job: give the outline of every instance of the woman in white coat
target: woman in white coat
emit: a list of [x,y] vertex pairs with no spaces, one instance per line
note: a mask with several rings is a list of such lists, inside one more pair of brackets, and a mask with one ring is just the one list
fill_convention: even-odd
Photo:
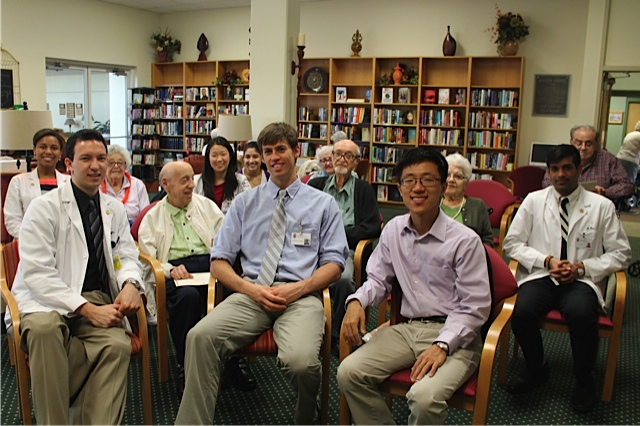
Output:
[[62,150],[64,146],[64,136],[54,129],[41,129],[33,136],[33,150],[37,165],[36,169],[31,172],[16,175],[11,179],[4,204],[4,217],[5,227],[14,238],[18,239],[23,216],[32,200],[68,182],[70,176],[62,174],[56,170],[56,164],[60,161]]

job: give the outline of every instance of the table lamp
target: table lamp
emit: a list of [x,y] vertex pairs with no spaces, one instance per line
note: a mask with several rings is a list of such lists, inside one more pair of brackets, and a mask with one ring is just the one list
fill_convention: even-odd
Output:
[[69,126],[69,133],[71,133],[71,127],[76,124],[74,119],[72,118],[67,118],[64,124]]
[[236,154],[238,151],[237,142],[244,142],[250,140],[252,136],[251,116],[246,114],[238,115],[221,114],[218,118],[218,136],[224,137],[228,141],[233,143]]
[[[33,136],[40,130],[46,128],[52,128],[53,125],[51,111],[15,110],[0,110],[0,146],[2,150],[15,151],[26,151],[26,167],[27,171],[31,171],[31,158],[33,150]],[[17,159],[16,164],[17,168],[20,169],[20,159]]]

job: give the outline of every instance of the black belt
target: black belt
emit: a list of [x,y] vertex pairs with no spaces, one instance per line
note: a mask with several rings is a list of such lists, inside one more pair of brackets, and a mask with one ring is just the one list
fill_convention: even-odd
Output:
[[413,318],[408,321],[411,322],[417,322],[430,323],[428,322],[440,323],[444,324],[447,320],[447,316],[432,316],[428,317],[423,317]]

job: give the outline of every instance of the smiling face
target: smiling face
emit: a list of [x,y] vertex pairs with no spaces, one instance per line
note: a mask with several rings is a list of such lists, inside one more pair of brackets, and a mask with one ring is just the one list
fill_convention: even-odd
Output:
[[270,178],[279,188],[283,189],[289,186],[296,178],[295,163],[297,155],[285,139],[282,139],[271,145],[263,145],[263,151],[264,161],[270,174]]
[[167,201],[172,205],[178,208],[186,208],[192,200],[194,186],[194,173],[193,169],[189,164],[182,162],[175,162],[164,165],[161,181],[163,187],[167,193]]
[[326,152],[320,157],[319,162],[326,175],[330,175],[334,173],[334,169],[332,157],[332,153],[330,152]]
[[224,146],[218,145],[212,145],[209,154],[209,158],[210,164],[215,173],[224,175],[227,171],[230,161],[231,157],[229,151]]
[[126,162],[124,156],[120,153],[113,153],[108,155],[107,162],[107,179],[115,181],[122,181],[124,177],[124,174],[126,166]]
[[33,150],[35,158],[39,167],[50,168],[54,168],[61,157],[61,146],[59,141],[56,137],[48,135],[41,138],[36,144]]
[[449,164],[449,173],[447,179],[447,186],[445,194],[450,197],[454,199],[460,199],[464,194],[467,185],[467,181],[464,175],[464,171],[459,167]]
[[262,158],[260,154],[254,147],[246,149],[245,150],[243,159],[244,163],[244,167],[245,175],[247,171],[252,175],[258,174],[261,170]]
[[87,140],[75,142],[73,160],[69,158],[65,158],[65,164],[70,171],[72,182],[80,189],[91,197],[97,193],[102,182],[105,177],[107,168],[107,149],[103,142],[96,140]]
[[435,163],[429,161],[425,161],[420,163],[408,166],[403,169],[398,187],[404,203],[409,210],[412,218],[416,217],[435,220],[439,212],[440,206],[440,200],[447,186],[446,182],[442,184],[440,174]]

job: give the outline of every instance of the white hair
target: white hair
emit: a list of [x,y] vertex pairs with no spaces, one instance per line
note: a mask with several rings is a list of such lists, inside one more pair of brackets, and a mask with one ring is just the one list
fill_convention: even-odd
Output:
[[470,182],[472,175],[472,167],[469,161],[465,157],[458,153],[447,155],[446,159],[450,167],[451,166],[457,167],[462,170],[465,177]]
[[339,142],[339,141],[348,139],[348,138],[347,134],[343,131],[338,131],[332,135],[330,139],[332,143],[334,143]]
[[316,150],[316,161],[319,166],[320,164],[320,160],[322,156],[328,153],[331,154],[333,151],[333,146],[331,145],[324,145],[322,146]]
[[303,177],[314,172],[317,172],[321,170],[321,169],[316,160],[310,159],[308,160],[307,160],[302,164],[298,170],[298,177],[302,178]]
[[124,157],[125,165],[125,170],[128,170],[131,165],[132,160],[131,159],[131,155],[129,151],[125,148],[119,145],[115,144],[110,144],[109,146],[108,144],[107,157],[108,157],[113,154],[120,154]]
[[640,131],[640,121],[638,121],[635,126],[635,131]]

